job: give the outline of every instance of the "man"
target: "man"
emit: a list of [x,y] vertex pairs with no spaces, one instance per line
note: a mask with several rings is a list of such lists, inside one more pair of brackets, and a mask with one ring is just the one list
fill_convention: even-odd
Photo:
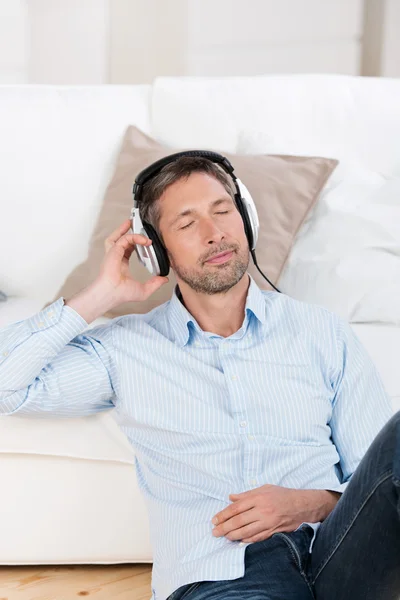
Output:
[[65,302],[62,297],[33,317],[5,328],[0,336],[0,412],[7,414],[85,415],[112,408],[119,411],[123,429],[136,451],[138,482],[148,506],[153,551],[152,600],[220,600],[239,599],[265,600],[395,599],[400,592],[400,413],[394,414],[376,368],[347,323],[321,307],[300,302],[275,292],[261,291],[248,273],[249,247],[228,176],[210,160],[184,157],[164,167],[145,187],[141,209],[142,219],[152,224],[164,244],[178,283],[170,301],[143,315],[127,315],[84,332],[88,324],[115,306],[128,301],[144,301],[169,279],[156,275],[143,284],[132,279],[128,262],[136,244],[151,245],[147,237],[129,233],[129,219],[106,239],[106,254],[96,281]]

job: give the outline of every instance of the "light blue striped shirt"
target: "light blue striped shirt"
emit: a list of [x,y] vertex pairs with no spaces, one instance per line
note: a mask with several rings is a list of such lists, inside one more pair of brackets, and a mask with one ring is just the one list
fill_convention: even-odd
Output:
[[239,330],[227,338],[202,330],[180,300],[177,285],[171,300],[145,314],[123,316],[88,330],[88,323],[60,298],[31,318],[10,325],[0,332],[0,414],[71,417],[116,408],[119,423],[135,450],[137,479],[148,508],[153,556],[152,600],[164,600],[181,585],[203,580],[235,579],[243,576],[246,543],[213,536],[211,518],[230,503],[229,494],[242,492],[268,483],[291,488],[343,491],[374,437],[393,414],[392,406],[375,366],[348,324],[322,307],[297,301],[283,294],[260,290],[251,275],[243,323]]

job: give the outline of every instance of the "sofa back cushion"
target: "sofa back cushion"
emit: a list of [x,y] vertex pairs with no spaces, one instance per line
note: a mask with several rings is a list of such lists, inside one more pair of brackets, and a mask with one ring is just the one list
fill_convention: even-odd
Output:
[[174,146],[214,147],[227,152],[239,152],[238,145],[241,131],[258,130],[276,142],[272,153],[332,157],[341,160],[357,160],[365,167],[379,171],[390,172],[392,166],[398,163],[398,141],[400,137],[400,79],[360,77],[341,75],[300,74],[296,75],[275,75],[240,77],[221,77],[187,78],[159,77],[154,84],[152,107],[152,130],[157,139]]
[[101,204],[105,188],[112,174],[121,139],[128,123],[135,123],[147,132],[150,127],[149,109],[151,86],[34,86],[0,86],[0,189],[1,207],[0,230],[0,290],[9,295],[49,298],[61,284],[70,270],[86,256],[88,244]]

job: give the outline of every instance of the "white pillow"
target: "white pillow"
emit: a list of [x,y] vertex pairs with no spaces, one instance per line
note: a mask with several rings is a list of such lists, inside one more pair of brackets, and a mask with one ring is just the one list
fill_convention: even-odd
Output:
[[[300,229],[277,286],[288,295],[304,301],[319,304],[335,312],[352,323],[379,322],[400,325],[400,168],[397,174],[384,174],[366,170],[356,160],[340,163],[325,186],[316,206]],[[263,152],[276,153],[268,137],[263,140],[262,135],[241,134],[241,153],[246,148],[249,153]]]

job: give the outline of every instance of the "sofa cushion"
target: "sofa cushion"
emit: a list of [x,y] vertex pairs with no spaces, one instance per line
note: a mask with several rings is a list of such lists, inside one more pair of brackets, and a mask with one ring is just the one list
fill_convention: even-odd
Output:
[[[10,296],[41,297],[43,302],[57,290],[73,267],[85,258],[89,239],[101,205],[104,189],[112,174],[121,139],[128,123],[135,123],[146,131],[150,128],[150,100],[151,86],[30,86],[5,86],[0,88],[0,159],[1,163],[0,190],[3,216],[0,220],[0,289]],[[12,261],[9,255],[12,247]]]
[[[320,304],[353,323],[385,323],[400,325],[400,305],[398,301],[400,290],[400,163],[388,174],[365,168],[357,161],[342,161],[330,178],[322,193],[318,202],[302,225],[279,282],[282,290],[289,295],[303,301]],[[277,148],[277,142],[261,132],[241,132],[239,148],[251,153],[273,153]]]
[[400,377],[398,356],[400,356],[400,327],[390,325],[376,324],[351,324],[351,328],[360,340],[375,364],[394,406],[396,410],[400,410]]
[[0,418],[0,454],[28,454],[54,456],[61,456],[82,459],[101,461],[116,461],[122,463],[134,464],[135,456],[133,448],[125,435],[119,427],[120,417],[116,408],[106,412],[77,418],[71,418],[26,416],[20,417],[16,415],[6,418]]
[[[310,158],[286,156],[239,155],[225,154],[233,165],[237,175],[249,189],[257,206],[260,223],[259,236],[256,251],[257,262],[260,268],[272,282],[276,283],[287,258],[297,232],[308,212],[316,202],[325,183],[336,166],[338,161],[325,158]],[[105,195],[104,203],[91,241],[87,260],[74,269],[54,298],[64,297],[69,298],[92,282],[98,275],[104,255],[104,239],[130,216],[132,204],[132,186],[136,176],[142,169],[160,158],[179,151],[161,144],[134,127],[129,127],[126,133],[114,175]],[[145,301],[122,304],[104,315],[111,318],[132,313],[145,313],[170,299],[176,282],[174,274],[171,268],[168,283],[164,285]],[[134,252],[130,264],[133,277],[143,283],[152,276],[139,262]],[[248,270],[262,290],[272,288],[258,272],[251,259]]]
[[320,304],[352,323],[382,323],[400,325],[400,178],[385,179],[381,174],[370,171],[363,174],[352,173],[346,174],[341,171],[336,178],[328,183],[310,220],[300,232],[280,281],[283,292],[301,300]]
[[240,131],[257,130],[277,140],[284,139],[289,143],[275,150],[273,154],[287,154],[336,157],[340,160],[359,160],[361,164],[368,168],[389,172],[393,163],[398,162],[398,141],[400,137],[399,107],[400,103],[400,79],[361,77],[331,74],[290,74],[284,75],[222,77],[160,77],[155,80],[152,101],[152,131],[158,139],[171,146],[184,147],[190,144],[199,148],[211,147],[226,152],[241,152],[237,147]]

